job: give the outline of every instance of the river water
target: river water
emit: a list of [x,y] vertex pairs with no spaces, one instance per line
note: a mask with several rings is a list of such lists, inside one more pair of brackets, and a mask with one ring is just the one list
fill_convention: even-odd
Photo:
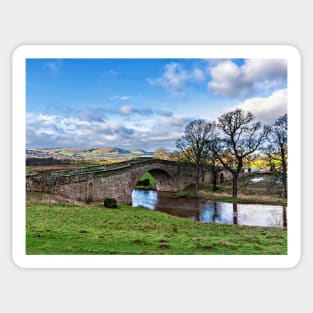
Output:
[[215,201],[206,201],[198,199],[180,198],[173,198],[170,193],[153,191],[134,190],[132,194],[132,205],[135,207],[142,206],[152,210],[161,211],[171,215],[182,217],[205,223],[212,222],[223,224],[235,224],[255,226],[282,227],[287,227],[286,207],[275,205],[251,204],[238,204]]

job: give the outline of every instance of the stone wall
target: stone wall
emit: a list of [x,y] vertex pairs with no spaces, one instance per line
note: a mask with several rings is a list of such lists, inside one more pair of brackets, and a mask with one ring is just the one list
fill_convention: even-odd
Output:
[[107,197],[111,197],[116,198],[119,203],[125,203],[130,204],[132,192],[137,182],[145,172],[150,172],[156,180],[158,191],[177,191],[185,189],[189,185],[195,182],[194,167],[174,162],[159,160],[150,160],[139,162],[124,162],[118,166],[111,168],[101,166],[90,169],[74,171],[49,173],[26,176],[26,190],[34,192],[43,192],[59,194],[72,199],[86,201],[87,199],[95,201],[102,200]]

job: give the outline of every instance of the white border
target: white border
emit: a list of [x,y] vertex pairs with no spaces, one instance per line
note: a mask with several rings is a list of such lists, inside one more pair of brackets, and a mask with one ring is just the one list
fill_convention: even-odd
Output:
[[[65,45],[26,45],[17,48],[12,57],[12,200],[12,257],[16,265],[23,268],[200,268],[291,268],[297,265],[301,256],[301,141],[301,57],[299,52],[295,47],[284,45],[167,45]],[[288,254],[283,256],[267,255],[193,255],[189,256],[167,255],[148,256],[108,255],[65,255],[52,255],[25,255],[25,142],[26,80],[25,62],[27,58],[282,58],[288,60],[288,127],[289,161],[288,185],[289,189],[288,202]]]

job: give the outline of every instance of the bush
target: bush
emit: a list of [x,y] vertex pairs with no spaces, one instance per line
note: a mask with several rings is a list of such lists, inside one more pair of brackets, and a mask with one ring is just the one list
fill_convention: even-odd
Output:
[[149,179],[145,179],[137,182],[137,186],[146,186],[144,187],[150,186],[150,180]]
[[105,198],[104,201],[104,207],[109,208],[117,208],[117,203],[116,199],[112,198]]

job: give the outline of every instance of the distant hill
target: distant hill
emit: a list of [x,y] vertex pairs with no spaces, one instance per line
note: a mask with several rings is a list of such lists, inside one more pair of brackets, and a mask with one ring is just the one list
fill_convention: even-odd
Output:
[[131,152],[127,150],[115,147],[103,147],[105,148],[99,148],[91,149],[89,150],[91,153],[95,153],[112,154],[128,154]]
[[139,149],[130,149],[129,151],[130,153],[139,155],[142,154],[151,154],[151,152],[146,152],[145,150]]
[[107,161],[122,160],[141,157],[153,157],[154,153],[152,152],[148,152],[142,149],[133,149],[127,150],[122,148],[114,147],[103,147],[101,148],[75,148],[41,149],[26,149],[26,156],[27,164],[42,164],[42,165],[54,163],[55,164],[59,163],[60,159],[62,164],[66,161],[77,161],[81,162],[86,161],[99,161],[103,162]]

